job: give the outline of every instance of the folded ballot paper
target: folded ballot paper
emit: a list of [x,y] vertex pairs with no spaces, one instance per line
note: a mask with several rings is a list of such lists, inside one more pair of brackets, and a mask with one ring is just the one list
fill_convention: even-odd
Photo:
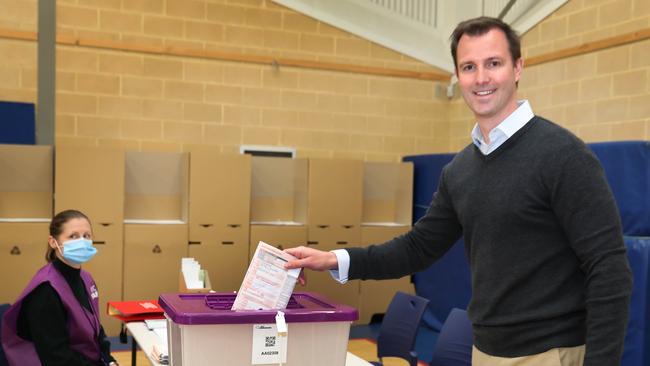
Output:
[[300,268],[287,270],[283,267],[285,263],[296,258],[289,254],[266,243],[260,241],[254,254],[242,284],[232,307],[232,310],[260,310],[283,309],[287,306],[300,272]]

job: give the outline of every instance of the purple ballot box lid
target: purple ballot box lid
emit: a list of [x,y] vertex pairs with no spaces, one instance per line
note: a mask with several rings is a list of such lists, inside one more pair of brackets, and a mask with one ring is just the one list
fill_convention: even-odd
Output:
[[[218,293],[187,294],[183,293],[165,293],[160,295],[159,304],[170,319],[175,323],[188,325],[201,324],[248,324],[275,323],[275,316],[278,310],[250,310],[236,311],[230,310],[237,294],[231,293]],[[357,310],[349,306],[341,304],[336,304],[315,293],[301,292],[296,292],[292,294],[287,308],[282,310],[285,314],[285,319],[288,323],[309,322],[353,321],[359,319]]]

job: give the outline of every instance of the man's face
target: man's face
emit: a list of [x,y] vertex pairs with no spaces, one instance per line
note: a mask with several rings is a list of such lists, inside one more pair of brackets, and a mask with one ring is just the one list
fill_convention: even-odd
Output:
[[492,29],[485,34],[478,36],[469,36],[465,34],[460,38],[457,50],[457,75],[461,92],[465,101],[473,112],[478,122],[485,122],[494,126],[502,121],[517,108],[516,93],[516,82],[519,80],[523,65],[523,61],[521,58],[513,64],[505,34],[499,29]]

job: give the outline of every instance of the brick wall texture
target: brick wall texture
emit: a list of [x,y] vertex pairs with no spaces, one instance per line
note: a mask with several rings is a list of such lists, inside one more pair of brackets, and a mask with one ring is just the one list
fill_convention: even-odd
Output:
[[[235,153],[242,144],[296,147],[299,157],[338,157],[395,162],[405,155],[456,151],[467,144],[473,117],[461,99],[439,96],[444,83],[404,78],[238,62],[110,50],[70,45],[57,45],[56,143],[62,145],[84,145],[117,147],[135,150],[189,151],[202,148]],[[122,41],[145,46],[161,46],[340,63],[417,71],[440,71],[428,65],[266,0],[57,0],[57,33],[81,39]],[[534,111],[572,130],[586,141],[650,139],[650,40],[524,68],[519,94],[531,101]],[[523,51],[526,58],[650,27],[650,3],[646,0],[571,0],[523,36]],[[36,102],[36,42],[0,38],[0,100]],[[0,29],[36,31],[36,0],[0,0]]]

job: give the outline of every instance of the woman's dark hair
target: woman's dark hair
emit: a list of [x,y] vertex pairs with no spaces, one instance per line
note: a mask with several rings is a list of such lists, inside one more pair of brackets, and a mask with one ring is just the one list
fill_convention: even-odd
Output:
[[521,57],[521,52],[520,39],[518,35],[508,24],[497,18],[487,17],[483,16],[464,21],[458,24],[450,37],[451,43],[451,51],[454,64],[454,67],[457,68],[457,50],[460,39],[465,34],[472,36],[479,36],[485,34],[494,28],[502,30],[508,42],[510,52],[513,64]]
[[[86,219],[90,224],[90,219],[86,215],[81,212],[77,210],[64,210],[55,215],[52,219],[49,228],[49,233],[52,237],[57,238],[61,233],[63,229],[63,225],[72,219],[78,218],[81,219]],[[56,257],[55,249],[50,247],[49,243],[48,243],[45,257],[47,262],[52,262]]]

